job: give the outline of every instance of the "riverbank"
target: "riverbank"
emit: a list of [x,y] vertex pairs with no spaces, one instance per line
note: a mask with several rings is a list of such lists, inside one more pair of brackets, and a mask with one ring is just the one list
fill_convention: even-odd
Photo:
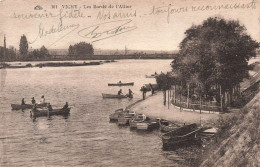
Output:
[[163,92],[160,92],[160,91],[155,94],[146,98],[145,100],[141,100],[129,106],[128,109],[130,109],[130,111],[134,111],[139,114],[140,113],[152,118],[160,118],[175,122],[182,124],[188,124],[195,123],[203,125],[215,126],[219,118],[219,114],[200,113],[191,111],[180,111],[180,109],[172,105],[170,105],[168,110],[168,105],[163,105]]
[[38,68],[47,67],[68,67],[83,66],[100,65],[106,63],[117,62],[114,60],[103,60],[105,61],[101,61],[85,62],[85,61],[81,63],[73,62],[50,62],[40,63],[33,65],[30,63],[25,64],[27,65],[21,65],[21,63],[18,63],[18,65],[14,65],[6,63],[0,63],[0,69],[3,68],[25,68],[40,67]]
[[228,118],[222,119],[222,124],[221,132],[217,136],[217,140],[206,150],[201,158],[204,162],[199,166],[208,166],[206,167],[215,166],[258,166],[260,163],[260,154],[259,149],[260,145],[259,141],[260,137],[260,122],[259,124],[260,115],[259,110],[260,112],[260,93],[258,93],[245,107],[235,114]]

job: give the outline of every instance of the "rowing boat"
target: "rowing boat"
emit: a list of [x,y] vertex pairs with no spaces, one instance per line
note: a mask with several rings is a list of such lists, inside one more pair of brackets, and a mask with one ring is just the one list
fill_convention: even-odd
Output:
[[[150,84],[146,84],[142,85],[146,88],[146,91],[151,91],[151,88]],[[159,88],[158,84],[151,84],[154,90],[158,90]],[[139,90],[142,91],[143,91],[143,87]]]
[[197,135],[201,130],[201,128],[198,128],[196,124],[191,124],[189,125],[188,125],[178,128],[163,135],[162,136],[163,148],[166,149],[171,148],[175,148],[179,147],[183,145],[192,144],[199,140],[198,135]]
[[125,113],[119,114],[118,119],[118,125],[129,125],[129,121],[137,114],[134,112],[128,112],[130,113]]
[[129,82],[131,83],[108,83],[108,86],[133,86],[134,84],[134,82]]
[[[32,109],[33,108],[33,104],[23,104],[25,105],[17,104],[11,104],[12,110],[28,109]],[[36,107],[46,107],[47,105],[47,103],[44,103],[40,104],[36,104]]]
[[139,122],[135,125],[137,126],[137,130],[146,131],[154,130],[155,129],[159,128],[159,120],[161,119],[157,118],[159,119],[154,119],[150,120],[148,117],[148,119],[142,122]]
[[105,98],[119,98],[117,99],[125,98],[130,97],[128,98],[133,98],[133,96],[125,95],[120,95],[110,94],[106,94],[102,93],[102,97]]
[[180,126],[173,122],[167,121],[168,120],[161,119],[159,122],[161,132],[169,132],[174,130],[180,127]]
[[123,113],[127,113],[127,111],[122,109],[119,109],[115,110],[115,112],[109,115],[109,118],[111,122],[115,122],[119,120],[118,119],[119,115]]
[[41,109],[37,108],[34,112],[33,109],[31,112],[31,116],[34,117],[48,116],[59,115],[63,115],[65,116],[69,114],[70,112],[70,108],[60,108],[54,109],[51,111],[50,111],[47,109]]
[[137,123],[140,123],[146,120],[146,116],[143,114],[139,114],[137,115],[133,118],[130,120],[129,121],[130,128],[137,128]]

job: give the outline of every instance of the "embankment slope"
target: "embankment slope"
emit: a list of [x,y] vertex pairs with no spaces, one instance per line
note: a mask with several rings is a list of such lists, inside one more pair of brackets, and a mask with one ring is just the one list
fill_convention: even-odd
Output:
[[227,130],[228,137],[219,140],[223,140],[219,145],[214,148],[218,148],[217,149],[210,151],[208,155],[210,155],[206,159],[200,166],[205,166],[209,167],[216,166],[226,167],[237,166],[260,166],[260,125],[259,127],[260,121],[260,93],[258,93],[253,100],[248,103],[234,118],[236,122],[231,128]]

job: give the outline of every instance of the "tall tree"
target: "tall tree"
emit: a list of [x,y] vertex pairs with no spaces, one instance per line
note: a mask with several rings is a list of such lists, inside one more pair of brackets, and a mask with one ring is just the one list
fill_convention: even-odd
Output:
[[85,42],[81,42],[79,43],[78,43],[72,46],[70,45],[68,50],[69,52],[69,56],[76,57],[82,57],[92,55],[94,54],[94,50],[92,44],[90,44]]
[[259,46],[259,43],[252,39],[246,32],[246,28],[237,21],[223,19],[223,18],[216,17],[214,18],[209,18],[200,25],[194,25],[185,32],[185,37],[180,44],[180,55],[172,65],[174,69],[179,71],[186,80],[191,80],[192,75],[198,75],[198,82],[203,85],[204,92],[207,94],[213,86],[217,85],[221,87],[223,92],[227,91],[231,92],[233,87],[239,84],[248,74],[248,60],[256,55],[256,50]]
[[21,55],[25,56],[26,54],[27,56],[28,50],[28,43],[27,39],[25,35],[22,35],[20,41],[19,50]]

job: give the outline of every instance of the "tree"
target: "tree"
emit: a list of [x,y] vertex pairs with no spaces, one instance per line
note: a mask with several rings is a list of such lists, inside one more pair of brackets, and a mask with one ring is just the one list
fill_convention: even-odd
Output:
[[27,39],[25,35],[22,35],[20,41],[19,50],[21,55],[23,56],[27,55],[28,51],[28,43]]
[[80,57],[92,55],[94,54],[94,50],[92,44],[90,44],[85,42],[81,42],[79,43],[78,43],[73,46],[70,45],[68,50],[69,52],[69,56],[74,57]]
[[180,49],[179,56],[172,65],[173,69],[178,71],[187,82],[191,80],[194,75],[197,75],[197,81],[200,85],[206,95],[211,91],[212,87],[220,88],[222,93],[228,92],[232,95],[232,89],[240,83],[244,78],[248,76],[248,60],[252,57],[256,56],[256,50],[259,46],[259,43],[255,41],[248,35],[247,35],[245,26],[241,26],[238,21],[228,20],[230,21],[218,17],[213,18],[209,18],[200,25],[194,25],[185,32],[185,37],[180,44]]
[[40,58],[47,58],[45,57],[49,56],[49,52],[45,46],[44,45],[40,48],[39,53]]

